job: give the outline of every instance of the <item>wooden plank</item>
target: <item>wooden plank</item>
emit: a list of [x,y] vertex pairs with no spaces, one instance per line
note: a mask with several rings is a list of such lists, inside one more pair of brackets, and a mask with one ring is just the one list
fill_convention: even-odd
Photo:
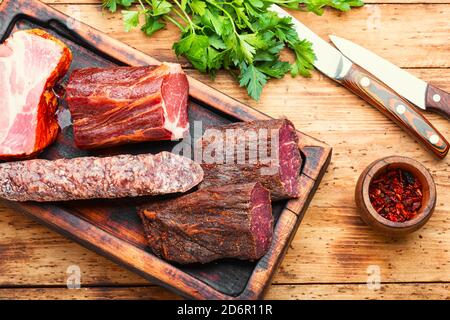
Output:
[[0,286],[33,285],[65,285],[68,276],[67,271],[70,266],[77,266],[81,269],[82,284],[126,284],[131,285],[149,283],[139,276],[118,266],[118,265],[67,239],[52,231],[22,214],[7,208],[0,201]]
[[[269,84],[259,103],[251,101],[228,75],[221,74],[215,82],[190,70],[190,74],[215,86],[223,88],[224,92],[241,100],[248,102],[262,111],[277,117],[288,115],[299,129],[312,134],[334,146],[333,160],[291,247],[275,281],[280,283],[323,282],[357,282],[364,278],[368,264],[372,263],[365,251],[369,250],[375,257],[389,257],[392,262],[383,261],[382,267],[388,270],[387,279],[406,281],[443,281],[449,279],[450,269],[448,264],[450,244],[447,240],[450,231],[449,210],[446,204],[450,202],[450,166],[448,158],[442,162],[435,159],[378,112],[344,89],[317,74],[311,79],[292,79],[288,76],[282,81],[275,81]],[[379,238],[361,224],[354,208],[353,189],[360,172],[374,159],[393,154],[403,154],[418,159],[431,170],[438,185],[438,205],[435,214],[423,231],[410,236],[414,239],[397,242]],[[0,218],[3,226],[0,230],[0,243],[14,253],[10,258],[4,260],[0,280],[2,285],[23,284],[60,284],[65,282],[65,271],[69,264],[77,264],[86,271],[85,282],[91,284],[124,283],[133,284],[146,283],[142,279],[101,258],[15,213],[1,213]],[[414,69],[410,71],[450,91],[449,69]],[[446,136],[450,136],[448,122],[439,116],[426,114]],[[408,261],[416,261],[418,266],[411,274]],[[375,247],[370,246],[371,240],[379,244]],[[331,245],[336,241],[335,236],[340,239],[332,249]],[[345,252],[350,252],[346,261],[343,257]],[[396,253],[401,253],[399,260]]]
[[369,268],[379,268],[382,282],[396,282],[449,281],[450,261],[450,233],[448,211],[437,210],[427,225],[419,231],[403,238],[398,239],[388,238],[377,234],[367,227],[360,219],[354,208],[327,208],[311,207],[300,227],[296,236],[275,279],[275,283],[325,283],[366,282]]
[[[448,159],[439,163],[408,138],[398,143],[404,135],[392,124],[357,98],[328,80],[315,74],[313,79],[287,79],[272,82],[266,89],[261,101],[257,103],[249,100],[244,91],[236,86],[228,76],[223,74],[212,84],[207,77],[191,72],[196,77],[206,81],[236,98],[248,102],[262,111],[274,116],[289,115],[299,128],[335,146],[334,159],[319,191],[291,248],[281,271],[274,280],[281,283],[307,282],[311,279],[332,282],[355,280],[364,282],[367,260],[360,259],[373,239],[377,241],[377,247],[368,251],[381,257],[386,254],[396,262],[397,256],[389,252],[394,251],[402,256],[400,263],[382,265],[383,276],[385,267],[392,269],[386,274],[392,279],[409,268],[405,261],[417,261],[418,276],[408,273],[402,277],[409,281],[413,278],[439,280],[448,278],[448,242],[441,240],[448,239],[449,220],[442,218],[449,215],[446,206],[450,192]],[[406,154],[420,160],[431,169],[438,183],[438,210],[424,231],[413,235],[405,241],[384,243],[379,237],[374,237],[367,228],[359,225],[353,206],[352,190],[358,175],[369,162],[387,154]],[[7,251],[8,262],[2,261],[0,265],[0,283],[12,286],[16,283],[27,285],[46,284],[60,285],[65,283],[67,265],[81,263],[84,282],[100,285],[111,283],[146,284],[146,281],[37,224],[17,213],[9,213],[13,218],[4,220],[5,212],[0,212],[0,238],[9,231],[10,237],[8,242],[0,242],[0,255]],[[416,25],[425,28],[426,40],[436,44],[449,37],[440,31],[447,26],[448,8],[440,5],[416,6],[394,4],[380,7],[382,17],[400,19],[396,21],[388,21],[390,28],[402,24],[403,9],[412,17],[409,25],[391,32],[387,27],[380,30],[362,32],[350,23],[353,18],[358,26],[364,26],[369,16],[376,20],[376,10],[353,17],[356,10],[348,14],[348,22],[337,19],[337,14],[328,12],[321,18],[311,17],[311,28],[321,28],[321,21],[340,29],[344,22],[351,34],[342,27],[343,33],[339,33],[356,41],[375,51],[404,66],[418,67],[423,66],[448,67],[448,58],[444,64],[434,63],[434,51],[424,54],[425,44],[403,41],[404,29]],[[343,297],[366,297],[350,285],[311,285],[316,289],[308,291],[306,286],[274,286],[285,290],[287,298],[302,298],[305,291],[308,297],[336,298]],[[404,298],[409,295],[425,297],[445,298],[449,296],[447,284],[396,284],[387,286],[383,298]],[[450,90],[449,69],[414,69],[410,71],[436,83],[444,89]],[[328,231],[338,230],[336,234],[348,228],[339,242],[337,253],[350,252],[347,258],[339,259],[326,250],[327,242],[335,242],[333,237],[321,238],[324,233],[321,227]],[[134,39],[136,32],[121,35],[120,21],[116,21],[113,29],[107,24],[99,25],[113,35],[117,33],[133,43],[144,46]],[[391,38],[403,40],[399,46],[393,40],[389,46],[372,39],[373,33],[386,34]],[[449,137],[448,123],[437,115],[426,115]],[[88,23],[97,21],[100,12],[89,9],[90,14],[84,18]],[[302,261],[307,255],[303,246],[309,251],[318,252],[318,258]],[[83,12],[85,6],[65,6],[68,11],[81,7]],[[145,51],[158,51],[145,43]],[[337,270],[335,275],[331,272],[321,273],[321,269]],[[80,3],[87,0],[69,0],[65,3]],[[439,35],[435,37],[430,33],[437,28]],[[268,293],[268,297],[274,296],[272,287]],[[445,60],[449,56],[447,50],[444,55],[440,54]],[[435,13],[443,7],[442,16]],[[414,34],[420,36],[420,30],[415,29]],[[331,265],[325,264],[327,254]],[[288,272],[282,272],[288,262]],[[354,245],[355,238],[358,244],[367,243],[361,246]],[[344,208],[337,210],[331,208],[340,206]],[[439,222],[434,222],[435,217],[440,217]],[[408,58],[400,60],[405,53]],[[371,132],[370,136],[364,135],[367,131]],[[441,269],[441,262],[447,262]],[[397,13],[391,17],[390,11]],[[115,289],[102,289],[108,292]],[[43,291],[33,293],[41,295]]]
[[[323,282],[357,282],[364,278],[368,264],[372,262],[366,253],[367,249],[375,257],[387,257],[393,261],[381,260],[383,269],[388,268],[387,279],[404,281],[448,281],[450,272],[448,253],[450,249],[449,236],[450,222],[447,218],[450,212],[446,204],[450,202],[450,165],[448,159],[441,162],[436,160],[377,111],[336,84],[316,74],[312,79],[292,79],[288,76],[282,81],[275,81],[269,84],[259,103],[251,101],[228,75],[221,74],[213,84],[206,76],[200,76],[191,70],[190,74],[221,88],[228,94],[253,105],[259,109],[276,117],[288,115],[299,129],[311,133],[334,146],[334,158],[300,229],[275,280],[280,283]],[[418,159],[431,169],[438,185],[438,205],[434,216],[424,230],[412,235],[412,239],[398,242],[377,237],[367,228],[361,225],[354,208],[353,189],[360,172],[373,160],[390,154],[403,154]],[[60,284],[65,282],[65,272],[69,264],[81,265],[85,282],[93,285],[113,283],[132,284],[145,283],[143,279],[130,273],[103,259],[15,213],[1,213],[0,243],[13,253],[6,259],[2,259],[3,266],[0,278],[1,285],[24,284]],[[409,70],[447,90],[450,90],[449,70],[429,69]],[[450,136],[448,122],[439,116],[428,114],[429,119],[446,135]],[[411,274],[408,261],[416,261],[418,266]],[[370,241],[376,241],[377,246],[371,248]],[[348,259],[344,259],[344,252],[349,252]],[[335,236],[339,236],[339,241],[331,248],[336,241]]]
[[[399,138],[400,129],[373,107],[369,105],[343,87],[324,76],[318,72],[314,72],[312,78],[293,78],[289,75],[280,80],[270,81],[266,86],[259,102],[257,102],[248,97],[247,93],[226,73],[219,73],[214,82],[207,76],[192,70],[187,70],[191,76],[214,87],[220,88],[223,92],[259,110],[276,118],[286,116],[293,121],[299,130],[310,133],[323,141],[329,142],[333,146],[339,143],[346,144],[351,149],[351,143],[358,143],[359,139],[367,139],[371,137],[373,144],[386,145],[377,141],[387,133],[393,142],[386,141],[390,152],[416,150],[415,143],[410,144],[412,139],[405,139],[406,145],[397,143],[395,139]],[[445,90],[450,91],[450,69],[406,69],[411,73]],[[425,112],[426,117],[444,134],[449,134],[448,121],[439,115]],[[372,133],[367,137],[361,137],[363,131]],[[386,150],[380,147],[379,150],[367,150],[371,152],[382,152]],[[359,136],[349,136],[349,132],[353,132]],[[377,134],[381,135],[376,137],[371,136]]]
[[[446,283],[408,283],[404,284],[381,284],[380,290],[372,290],[368,288],[366,284],[331,284],[319,285],[315,284],[299,285],[271,285],[265,300],[289,300],[297,299],[301,300],[322,299],[343,299],[347,300],[366,299],[416,299],[420,300],[437,299],[448,299],[450,295],[450,284]],[[79,300],[90,299],[113,300],[128,299],[141,300],[164,299],[180,299],[180,297],[162,288],[154,286],[145,286],[141,287],[100,287],[73,289],[61,288],[14,288],[0,289],[0,300],[11,299],[23,299],[36,300],[40,299],[61,300],[66,300],[75,299]]]
[[[330,11],[324,16],[319,17],[311,13],[299,12],[293,12],[297,17],[314,31],[323,37],[333,34],[345,37],[370,49],[402,67],[450,67],[450,62],[447,58],[450,53],[450,47],[445,45],[450,31],[450,25],[447,20],[450,15],[450,6],[443,4],[390,4],[388,5],[367,5],[363,8],[345,13]],[[163,61],[178,61],[171,48],[172,43],[180,37],[176,27],[170,25],[150,39],[137,30],[128,33],[124,32],[120,14],[111,14],[102,10],[100,5],[67,5],[63,4],[53,6],[75,18],[111,35],[117,39],[126,43]]]
[[[302,174],[307,174],[314,183],[307,185],[308,189],[303,195],[306,199],[293,200],[288,203],[297,209],[294,213],[287,208],[281,209],[275,225],[273,242],[265,256],[251,265],[225,262],[205,265],[202,269],[184,268],[171,264],[158,258],[146,249],[142,227],[133,210],[134,205],[126,200],[117,200],[114,206],[103,204],[98,207],[93,203],[86,207],[80,203],[63,205],[59,204],[8,203],[13,207],[31,216],[40,222],[78,242],[100,254],[109,258],[152,281],[163,285],[185,296],[196,299],[258,299],[262,297],[283,257],[304,213],[312,198],[329,163],[332,148],[303,133],[298,133],[306,160]],[[97,31],[84,24],[73,21],[68,17],[36,0],[24,0],[18,1],[6,0],[1,5],[0,34],[8,32],[6,28],[20,12],[26,18],[16,23],[15,28],[31,27],[34,23],[29,17],[46,21],[58,21],[64,25],[70,25],[79,40],[73,41],[73,35],[65,36],[74,56],[73,65],[84,66],[110,66],[111,62],[100,61],[103,52],[108,53],[110,61],[131,65],[144,65],[158,62],[153,58]],[[257,119],[267,119],[267,116],[192,78],[189,78],[191,103],[190,112],[192,116],[214,124],[223,123],[223,112],[237,121],[245,121]],[[71,137],[61,134],[59,139],[45,157],[52,159],[61,157],[60,148],[66,154],[66,146],[72,144]],[[101,219],[92,219],[93,215],[97,210],[103,210]],[[230,287],[230,275],[233,275],[236,286]],[[214,109],[215,116],[207,115],[206,109]],[[69,156],[79,156],[75,148]],[[120,152],[131,152],[125,146]],[[203,103],[207,108],[196,105],[197,102]],[[147,147],[139,152],[150,152]],[[61,33],[66,34],[66,29],[62,27]],[[53,28],[61,28],[57,23]]]
[[[438,209],[424,229],[403,239],[397,240],[378,236],[361,222],[354,208],[335,208],[311,207],[288,251],[285,259],[275,279],[275,283],[342,282],[364,282],[367,277],[367,268],[371,265],[378,265],[381,269],[382,281],[450,281],[450,251],[449,210]],[[133,284],[146,283],[143,279],[122,270],[110,262],[34,223],[19,214],[4,210],[2,214],[2,226],[0,247],[2,252],[2,260],[0,278],[0,285],[5,286],[16,284],[25,285],[39,284],[44,285],[55,285],[65,283],[67,277],[66,270],[71,264],[80,266],[82,273],[82,283],[91,285],[114,284]],[[338,197],[344,196],[347,192],[343,191]],[[327,188],[337,188],[327,184]],[[410,266],[414,260],[414,269]]]
[[368,288],[366,283],[360,284],[333,284],[319,285],[315,284],[311,285],[272,285],[265,299],[278,299],[289,300],[294,299],[307,300],[311,299],[332,300],[338,299],[351,300],[386,299],[403,300],[416,299],[420,300],[439,299],[448,299],[450,295],[450,284],[446,283],[418,283],[396,284],[381,284],[380,290],[373,290]]
[[146,286],[144,287],[100,287],[75,289],[59,288],[16,288],[0,289],[0,300],[18,300],[16,299],[25,300],[99,300],[127,300],[131,299],[136,300],[152,300],[159,299],[176,300],[181,298],[175,294],[163,288],[155,286]]

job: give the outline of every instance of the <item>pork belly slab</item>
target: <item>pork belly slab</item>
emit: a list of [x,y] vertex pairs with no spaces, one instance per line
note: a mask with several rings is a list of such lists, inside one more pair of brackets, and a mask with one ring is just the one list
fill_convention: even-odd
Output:
[[104,69],[97,68],[81,69],[73,72],[66,91],[66,96],[72,116],[75,142],[78,147],[84,149],[100,148],[135,142],[181,139],[189,127],[187,110],[188,104],[188,79],[179,64],[164,63],[158,66],[130,67],[119,67]]
[[28,158],[40,152],[55,140],[59,130],[55,113],[58,103],[52,89],[55,84],[68,70],[72,59],[72,55],[69,49],[59,40],[42,30],[38,29],[32,29],[16,32],[0,46],[0,160],[7,160]]

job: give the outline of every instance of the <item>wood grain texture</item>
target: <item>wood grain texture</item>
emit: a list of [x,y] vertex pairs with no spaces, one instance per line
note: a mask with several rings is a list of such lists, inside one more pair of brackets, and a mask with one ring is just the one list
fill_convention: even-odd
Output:
[[[386,299],[411,300],[414,299],[422,300],[448,298],[450,295],[450,285],[443,283],[411,283],[409,284],[381,284],[380,289],[374,290],[368,288],[366,284],[310,284],[288,285],[272,285],[269,290],[266,299],[271,300],[306,300],[317,299],[332,300],[336,299],[353,300],[359,299],[363,300]],[[180,299],[180,297],[160,287],[154,286],[139,286],[135,287],[96,287],[90,288],[70,289],[58,287],[54,288],[12,288],[0,289],[0,300],[11,299],[24,299],[35,300],[39,299],[62,300],[90,300],[94,299],[109,300],[129,300],[129,299],[140,300],[170,299],[171,300]]]
[[[444,299],[449,297],[450,265],[450,161],[439,162],[378,111],[339,85],[316,72],[311,79],[285,77],[281,80],[272,81],[267,85],[259,102],[253,101],[226,73],[220,73],[215,81],[193,70],[188,70],[190,75],[261,111],[274,117],[289,116],[296,126],[333,146],[334,152],[332,162],[325,176],[274,280],[277,284],[269,288],[266,298],[307,299],[359,298],[388,299],[409,298],[432,299]],[[64,286],[67,278],[66,270],[69,265],[80,265],[82,272],[82,285],[99,287],[71,293],[66,289],[0,289],[0,297],[8,299],[21,296],[30,299],[66,297],[70,294],[78,298],[104,299],[125,296],[132,299],[147,298],[168,298],[166,289],[112,289],[110,285],[136,286],[149,284],[146,280],[93,253],[3,205],[0,211],[0,250],[7,258],[0,261],[0,287],[26,286]],[[299,17],[315,31],[324,36],[331,33],[346,37],[403,67],[409,67],[409,72],[446,91],[450,91],[450,66],[448,41],[450,8],[448,0],[386,0],[394,5],[372,5],[343,15],[328,10],[322,18],[299,12]],[[406,155],[421,161],[431,172],[437,184],[438,203],[434,215],[424,228],[401,241],[377,236],[359,219],[354,203],[353,194],[357,179],[362,170],[375,159],[394,154]],[[82,20],[162,60],[176,60],[168,44],[163,39],[176,40],[179,33],[174,29],[165,30],[153,40],[149,40],[136,31],[125,34],[119,18],[100,11],[97,0],[53,0],[63,4],[54,7],[81,16]],[[367,267],[373,264],[380,265],[382,282],[398,282],[383,285],[380,292],[366,290]],[[450,136],[448,120],[432,113],[426,113],[427,118],[446,136]],[[78,4],[97,2],[95,6]],[[424,2],[443,3],[423,5]]]
[[[328,283],[365,283],[367,279],[367,268],[371,265],[379,265],[382,282],[450,282],[450,252],[450,231],[445,226],[450,224],[448,211],[437,209],[428,224],[420,231],[402,239],[393,239],[377,235],[361,221],[355,208],[334,208],[312,207],[308,211],[297,234],[291,243],[283,263],[274,279],[275,284]],[[65,285],[67,278],[66,269],[72,265],[78,265],[81,270],[81,286],[136,285],[148,285],[146,280],[126,270],[31,220],[20,213],[4,208],[1,212],[1,240],[0,245],[3,259],[0,268],[0,287],[25,286],[58,286]],[[338,198],[345,198],[345,193],[339,193]],[[413,259],[415,268],[410,267]]]
[[[302,283],[309,282],[336,283],[365,281],[367,268],[370,264],[379,263],[384,281],[396,282],[425,281],[450,281],[450,241],[450,210],[446,204],[450,202],[450,166],[447,160],[443,163],[436,160],[381,114],[333,82],[316,74],[312,79],[287,79],[269,84],[267,93],[259,104],[249,101],[261,110],[268,111],[275,116],[290,115],[295,121],[296,126],[311,132],[334,146],[334,158],[325,177],[274,281],[278,283]],[[438,185],[438,206],[433,217],[421,231],[400,242],[376,236],[360,221],[354,205],[353,193],[357,178],[362,170],[373,160],[390,154],[406,154],[421,161],[432,173]],[[8,211],[10,218],[2,221],[2,232],[9,235],[2,244],[12,253],[7,263],[6,272],[0,274],[3,285],[12,285],[16,282],[25,285],[47,284],[60,285],[65,282],[68,264],[80,264],[86,283],[93,285],[112,283],[132,284],[147,283],[143,279],[76,245],[16,213]],[[223,89],[228,93],[243,100],[248,99],[228,76],[221,74],[215,83],[193,72],[189,73]],[[435,69],[409,70],[427,80],[436,82],[443,88],[450,89],[449,77],[443,78],[449,71]],[[447,121],[436,115],[428,114],[429,118],[448,136],[450,131]],[[289,96],[277,104],[277,97],[284,94]],[[411,260],[416,261],[417,267],[411,270]],[[332,286],[329,286],[329,297],[333,296]],[[304,291],[298,286],[297,294]],[[400,144],[395,142],[399,139],[404,141]]]
[[[147,247],[142,226],[136,214],[136,206],[140,204],[137,199],[106,200],[66,203],[62,204],[52,203],[47,204],[7,202],[10,206],[27,214],[38,221],[131,270],[186,297],[197,299],[257,299],[262,298],[294,235],[330,161],[331,155],[331,147],[303,133],[298,132],[301,150],[305,158],[301,175],[306,177],[300,187],[304,189],[303,198],[273,204],[274,232],[270,247],[265,256],[255,262],[231,260],[222,260],[211,264],[182,266],[168,263],[151,254]],[[4,0],[0,7],[0,33],[5,40],[15,30],[40,27],[62,39],[71,50],[74,58],[70,69],[84,67],[106,67],[114,65],[135,65],[160,64],[157,60],[118,41],[82,23],[75,22],[67,16],[35,0]],[[229,122],[268,119],[269,117],[210,87],[193,78],[188,77],[190,88],[190,121],[202,121],[202,126],[217,125]],[[47,159],[81,156],[82,152],[74,146],[70,127],[63,130],[56,143],[41,156]],[[171,143],[158,142],[158,144],[125,146],[104,152],[100,151],[100,155],[170,151],[175,146]],[[67,75],[61,82],[68,82]],[[298,208],[295,212],[287,207]],[[312,179],[313,183],[305,183]],[[295,205],[302,202],[302,206]]]
[[329,284],[281,285],[273,285],[266,298],[271,299],[300,299],[304,300],[313,299],[317,299],[332,300],[336,299],[353,300],[367,300],[382,299],[405,300],[420,299],[418,300],[437,299],[448,299],[450,292],[450,285],[441,283],[420,283],[398,284],[382,284],[379,290],[369,289],[366,283],[359,284]]

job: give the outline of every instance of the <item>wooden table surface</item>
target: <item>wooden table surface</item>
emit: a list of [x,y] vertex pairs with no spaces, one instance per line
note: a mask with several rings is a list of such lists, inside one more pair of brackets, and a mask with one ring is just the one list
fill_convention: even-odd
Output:
[[[332,161],[267,295],[269,299],[366,299],[399,298],[439,299],[450,298],[450,158],[439,162],[379,112],[335,83],[316,72],[311,79],[286,77],[268,84],[259,102],[252,101],[226,73],[220,73],[214,82],[186,66],[189,73],[218,89],[274,117],[288,116],[298,128],[326,142],[335,148]],[[51,298],[146,299],[178,298],[174,294],[147,281],[10,209],[0,202],[0,299],[22,298],[31,299]],[[323,38],[333,33],[361,44],[413,73],[445,90],[450,91],[450,0],[369,0],[365,7],[344,14],[329,9],[322,17],[300,12],[295,15]],[[376,234],[362,223],[355,208],[353,193],[357,178],[363,169],[374,160],[389,155],[405,155],[421,161],[431,172],[437,184],[438,201],[435,213],[423,229],[402,239],[391,239]],[[148,39],[138,31],[127,33],[123,31],[120,15],[102,12],[100,0],[45,0],[53,7],[161,60],[177,61],[170,44],[178,37],[177,29],[171,27]],[[79,266],[81,273],[81,289],[67,289],[66,283],[71,266]],[[425,114],[446,137],[450,138],[450,123],[441,117],[433,114]],[[368,273],[379,270],[381,287],[368,286]]]

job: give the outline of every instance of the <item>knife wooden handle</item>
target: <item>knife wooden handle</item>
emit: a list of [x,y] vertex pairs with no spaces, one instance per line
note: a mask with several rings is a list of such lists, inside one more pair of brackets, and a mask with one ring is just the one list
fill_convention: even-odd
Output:
[[446,156],[449,150],[449,144],[446,140],[433,126],[415,107],[400,96],[393,90],[373,75],[357,65],[353,64],[351,68],[344,78],[338,81],[345,87],[377,108],[400,126],[407,132],[417,139],[425,146],[437,156],[442,159]]
[[442,90],[431,85],[428,85],[427,89],[426,98],[426,108],[431,111],[439,113],[444,116],[448,119],[450,119],[450,94]]

